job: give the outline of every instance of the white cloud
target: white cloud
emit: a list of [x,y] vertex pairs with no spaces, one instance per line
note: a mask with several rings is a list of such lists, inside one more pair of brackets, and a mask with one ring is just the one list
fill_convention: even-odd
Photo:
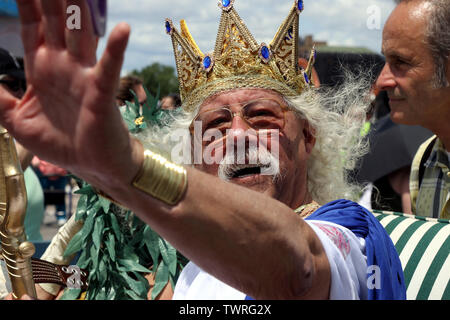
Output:
[[[220,16],[220,10],[217,5],[217,0],[198,0],[189,2],[180,0],[109,0],[108,34],[117,23],[124,21],[130,24],[132,32],[124,64],[124,70],[140,69],[153,62],[174,65],[170,38],[164,32],[164,19],[169,16],[177,26],[180,19],[185,19],[195,40],[204,52],[209,52],[213,50]],[[313,34],[315,39],[319,41],[327,41],[332,45],[346,45],[366,47],[376,52],[380,52],[382,27],[394,6],[394,0],[305,0],[305,11],[301,14],[300,27],[300,35]],[[270,42],[280,25],[287,15],[294,1],[290,0],[235,0],[235,7],[257,40],[261,42]],[[367,8],[374,5],[380,7],[380,18],[381,28],[377,30],[370,30],[367,26],[368,15]],[[106,39],[102,39],[98,52],[104,51]]]

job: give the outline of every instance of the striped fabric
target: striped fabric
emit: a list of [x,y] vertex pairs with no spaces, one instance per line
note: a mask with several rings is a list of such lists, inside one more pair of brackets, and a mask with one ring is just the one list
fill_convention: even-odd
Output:
[[450,300],[450,220],[428,218],[398,213],[373,210],[374,215],[380,222],[390,236],[399,254],[404,272],[405,282],[408,300]]

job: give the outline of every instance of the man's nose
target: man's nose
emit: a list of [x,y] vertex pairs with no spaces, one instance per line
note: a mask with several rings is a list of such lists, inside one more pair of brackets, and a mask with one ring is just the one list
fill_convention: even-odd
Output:
[[393,74],[388,63],[386,63],[381,72],[377,80],[376,85],[380,90],[386,90],[395,88],[396,86],[397,85]]
[[232,117],[232,121],[230,131],[236,131],[234,130],[241,131],[245,131],[251,128],[250,127],[248,124],[242,117],[239,113],[234,113]]
[[242,117],[238,114],[234,114],[232,120],[231,126],[227,133],[228,137],[228,141],[231,142],[235,143],[240,139],[244,138],[244,140],[248,130],[251,128],[249,126]]
[[239,154],[242,153],[241,156],[245,154],[245,150],[248,148],[249,144],[253,144],[257,145],[257,135],[256,131],[251,128],[242,117],[237,114],[233,116],[231,128],[227,131],[227,150],[232,149],[236,150]]

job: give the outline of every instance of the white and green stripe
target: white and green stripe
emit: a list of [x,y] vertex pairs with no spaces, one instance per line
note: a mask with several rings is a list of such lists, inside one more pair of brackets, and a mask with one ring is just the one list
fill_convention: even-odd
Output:
[[450,299],[450,222],[447,220],[419,217],[398,213],[382,211],[374,211],[374,214],[390,236],[399,254],[402,266],[403,267],[408,300],[433,300]]

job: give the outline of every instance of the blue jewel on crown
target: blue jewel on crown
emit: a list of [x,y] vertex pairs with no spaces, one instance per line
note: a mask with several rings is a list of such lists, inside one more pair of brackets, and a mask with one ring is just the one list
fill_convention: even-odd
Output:
[[304,77],[307,84],[311,83],[310,82],[310,80],[306,72],[303,72]]
[[170,35],[172,35],[173,29],[173,25],[171,20],[170,19],[166,19],[165,21],[165,25],[166,33]]
[[259,50],[259,55],[262,61],[267,64],[270,60],[272,56],[272,53],[269,47],[269,46],[264,43],[262,43]]
[[219,5],[223,10],[228,11],[232,9],[234,2],[234,0],[220,0],[219,3]]
[[208,72],[211,71],[214,65],[214,60],[212,56],[208,54],[209,55],[205,55],[205,57],[203,59],[203,65],[204,71]]
[[296,6],[298,13],[301,13],[304,9],[304,4],[303,0],[296,0]]

